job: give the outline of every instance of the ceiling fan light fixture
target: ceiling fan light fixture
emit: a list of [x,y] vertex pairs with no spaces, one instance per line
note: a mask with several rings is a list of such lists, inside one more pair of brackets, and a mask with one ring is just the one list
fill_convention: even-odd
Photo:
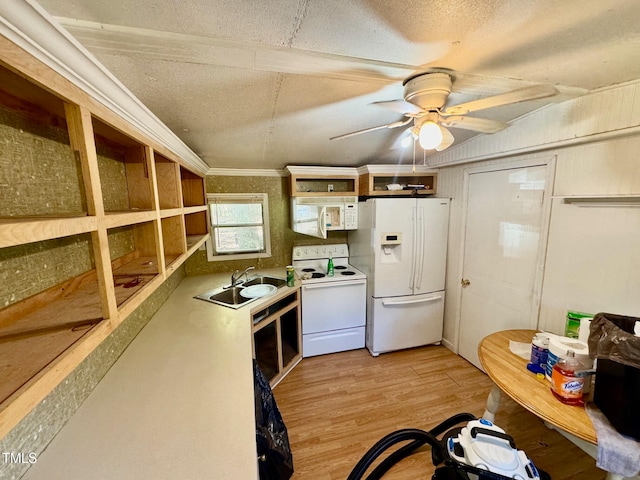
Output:
[[432,121],[426,121],[421,125],[419,133],[419,142],[421,147],[426,150],[430,150],[434,149],[441,144],[443,138],[443,134],[438,124]]

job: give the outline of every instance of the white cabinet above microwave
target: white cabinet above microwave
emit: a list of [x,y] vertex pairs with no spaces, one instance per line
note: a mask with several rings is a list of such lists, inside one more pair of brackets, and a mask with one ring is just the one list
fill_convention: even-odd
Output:
[[358,205],[356,196],[347,196],[343,197],[295,197],[291,198],[292,212],[292,228],[295,232],[319,238],[327,239],[327,231],[336,230],[356,230],[358,223]]

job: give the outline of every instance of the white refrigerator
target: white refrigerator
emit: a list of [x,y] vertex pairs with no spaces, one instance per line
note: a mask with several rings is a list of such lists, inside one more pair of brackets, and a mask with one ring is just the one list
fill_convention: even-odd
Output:
[[450,199],[446,198],[373,198],[359,203],[359,221],[358,230],[350,232],[348,238],[351,264],[367,274],[367,306],[366,345],[373,357],[385,352],[441,342],[442,338],[445,293],[444,288]]

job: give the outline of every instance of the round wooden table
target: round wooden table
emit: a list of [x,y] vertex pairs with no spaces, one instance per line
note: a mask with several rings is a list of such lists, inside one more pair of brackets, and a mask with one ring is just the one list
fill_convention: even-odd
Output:
[[500,393],[504,392],[522,406],[549,424],[591,444],[597,444],[596,432],[583,406],[572,406],[566,405],[556,399],[550,391],[550,383],[545,379],[538,378],[526,368],[528,361],[512,353],[509,348],[509,341],[530,343],[537,330],[507,330],[494,333],[486,337],[481,341],[478,351],[479,359],[485,371],[499,389],[494,388],[490,394],[487,404],[486,418],[492,420],[499,403]]

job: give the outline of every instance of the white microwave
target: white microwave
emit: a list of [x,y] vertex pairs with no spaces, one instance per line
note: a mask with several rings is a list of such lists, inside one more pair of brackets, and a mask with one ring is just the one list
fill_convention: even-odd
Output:
[[292,207],[292,228],[295,232],[320,238],[326,239],[328,230],[356,230],[358,225],[358,208],[357,197],[353,196],[344,197],[293,197],[291,201]]

